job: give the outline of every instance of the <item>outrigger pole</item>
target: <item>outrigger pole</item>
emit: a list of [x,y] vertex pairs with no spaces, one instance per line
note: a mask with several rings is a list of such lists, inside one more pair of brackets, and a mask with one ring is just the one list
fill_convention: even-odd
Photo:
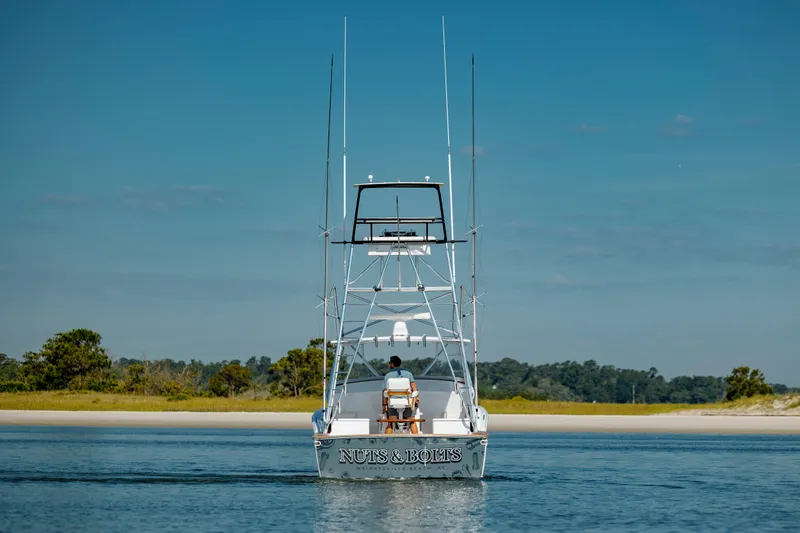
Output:
[[[342,225],[343,263],[344,299],[342,304],[341,315],[338,314],[338,304],[337,302],[338,330],[338,339],[342,338],[344,324],[343,319],[347,303],[348,285],[349,274],[346,219],[347,206],[346,153],[346,55],[347,47],[346,30],[347,26],[345,15],[344,20],[343,78],[343,199]],[[333,403],[335,383],[334,377],[338,371],[339,358],[343,351],[343,345],[337,341],[335,354],[329,378],[332,386],[327,392],[330,397],[325,406],[324,417],[326,426],[330,426],[333,411],[331,407]],[[353,246],[350,242],[350,260],[352,261]]]
[[327,351],[328,300],[328,279],[329,259],[328,255],[330,231],[328,226],[329,222],[329,199],[330,177],[330,155],[331,133],[331,121],[333,78],[334,56],[332,53],[331,58],[328,119],[327,128],[327,152],[326,175],[325,198],[324,255],[323,309],[324,309],[323,334],[323,409],[327,407],[326,396]]
[[472,342],[473,350],[474,372],[474,403],[477,407],[478,401],[478,386],[477,355],[478,351],[477,344],[477,294],[476,265],[476,240],[477,236],[476,217],[476,185],[475,162],[475,121],[474,117],[475,99],[475,71],[474,52],[472,55],[472,108],[471,112],[472,122],[472,174],[471,178],[472,194],[472,226],[471,230],[472,240],[472,305],[473,337]]
[[[344,20],[344,39],[343,62],[343,222],[342,227],[343,237],[343,241],[346,241],[346,204],[347,191],[346,166],[346,54],[347,48],[346,29],[347,27],[345,15]],[[343,245],[343,259],[345,290],[347,290],[347,247]]]
[[[443,53],[444,57],[444,70],[445,92],[446,116],[447,138],[448,178],[449,176],[449,198],[450,218],[451,234],[454,234],[453,195],[452,169],[451,162],[451,149],[450,134],[449,111],[449,103],[447,79],[446,45],[445,28],[445,17],[442,16]],[[452,284],[455,284],[456,277],[455,260],[455,244],[451,242],[452,265],[451,280]]]

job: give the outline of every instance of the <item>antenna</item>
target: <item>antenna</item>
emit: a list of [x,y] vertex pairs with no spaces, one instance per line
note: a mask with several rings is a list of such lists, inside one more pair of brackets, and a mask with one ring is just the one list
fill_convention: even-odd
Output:
[[323,409],[327,408],[326,395],[327,353],[328,300],[328,274],[329,260],[328,256],[329,238],[330,232],[328,227],[329,221],[329,198],[330,176],[330,155],[331,121],[334,56],[332,53],[331,57],[328,118],[327,133],[327,152],[326,175],[325,198],[325,219],[324,263],[323,302],[323,316],[324,314],[323,326]]
[[474,381],[475,385],[474,396],[474,404],[477,405],[478,396],[477,373],[477,294],[476,265],[476,240],[477,236],[476,217],[476,185],[475,162],[475,121],[474,117],[475,99],[475,71],[474,52],[472,58],[472,108],[471,112],[472,128],[472,141],[471,145],[472,163],[472,174],[471,179],[472,191],[472,226],[471,230],[472,238],[472,309],[473,331],[473,343]]
[[[446,109],[447,141],[448,173],[449,179],[449,196],[450,218],[451,234],[454,234],[453,197],[452,175],[451,156],[450,128],[449,117],[449,102],[447,80],[446,46],[445,29],[445,17],[442,15],[442,28],[443,42],[444,64],[445,96]],[[455,271],[455,248],[454,243],[451,243],[452,249],[452,283],[455,283],[456,278]]]
[[[343,67],[343,223],[342,228],[344,240],[346,240],[346,236],[347,232],[346,227],[346,201],[347,193],[346,164],[346,51],[347,49],[346,38],[347,27],[345,15],[344,20],[344,44]],[[345,290],[347,281],[347,258],[346,247],[343,245],[343,261],[345,280]]]

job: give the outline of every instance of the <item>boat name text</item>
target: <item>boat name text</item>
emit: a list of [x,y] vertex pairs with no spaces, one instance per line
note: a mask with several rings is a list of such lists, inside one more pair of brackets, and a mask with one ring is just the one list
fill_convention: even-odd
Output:
[[459,463],[462,459],[462,451],[460,447],[451,447],[453,448],[409,449],[404,450],[379,448],[360,449],[356,448],[339,448],[339,462],[350,464],[385,464],[389,462],[394,464],[439,463]]

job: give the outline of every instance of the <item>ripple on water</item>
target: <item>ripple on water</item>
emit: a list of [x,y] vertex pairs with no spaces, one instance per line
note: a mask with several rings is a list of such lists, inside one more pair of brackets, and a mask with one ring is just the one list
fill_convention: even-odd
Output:
[[636,435],[508,433],[493,435],[484,480],[418,480],[367,482],[320,480],[317,476],[313,447],[308,431],[156,429],[132,428],[50,428],[0,428],[0,529],[11,531],[194,531],[370,532],[375,530],[502,531],[792,531],[800,521],[800,437],[762,436]]

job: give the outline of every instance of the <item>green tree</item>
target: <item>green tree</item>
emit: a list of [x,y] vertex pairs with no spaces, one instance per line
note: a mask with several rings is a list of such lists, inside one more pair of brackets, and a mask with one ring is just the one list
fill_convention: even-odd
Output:
[[[271,390],[274,395],[281,396],[292,396],[297,397],[305,395],[320,395],[322,391],[322,369],[323,361],[322,338],[311,339],[306,349],[293,349],[288,351],[287,355],[278,360],[270,369],[271,379]],[[329,343],[329,365],[331,360],[331,347]]]
[[109,387],[111,383],[108,370],[111,366],[111,361],[101,343],[101,335],[89,329],[75,329],[68,332],[59,333],[47,340],[38,353],[28,352],[23,356],[24,360],[21,366],[21,374],[31,388],[39,390],[54,390],[65,389],[69,387],[99,390]]
[[15,359],[10,357],[3,353],[0,353],[0,392],[16,392],[28,390],[28,386],[24,383],[18,380],[19,368],[19,362]]
[[144,394],[147,390],[149,382],[149,377],[144,364],[140,363],[134,363],[125,367],[123,380],[120,388],[126,392],[138,394]]
[[266,356],[262,356],[258,359],[254,356],[248,359],[245,366],[251,371],[254,376],[266,375],[268,372],[271,365],[271,359]]
[[19,363],[16,359],[10,357],[3,353],[0,353],[0,382],[5,381],[14,381],[17,379]]
[[209,387],[212,393],[218,396],[226,396],[233,397],[234,395],[247,390],[251,383],[251,371],[243,367],[237,362],[226,365],[215,375],[209,380]]
[[755,368],[751,370],[748,366],[741,366],[733,369],[731,373],[725,380],[729,386],[725,396],[725,401],[731,401],[745,397],[749,398],[755,395],[773,394],[773,388],[767,383],[763,374],[759,369]]

